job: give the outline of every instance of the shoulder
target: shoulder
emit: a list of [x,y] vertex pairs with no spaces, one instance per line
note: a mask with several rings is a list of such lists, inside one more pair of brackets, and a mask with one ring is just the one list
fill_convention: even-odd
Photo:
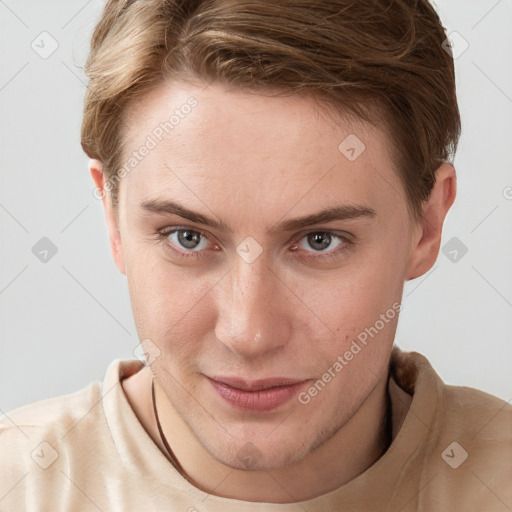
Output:
[[[125,374],[136,370],[141,364],[138,360],[132,361],[115,360],[109,365],[103,382],[95,381],[78,391],[60,396],[39,401],[10,411],[0,417],[0,510],[29,510],[62,510],[70,508],[58,505],[70,496],[73,476],[86,480],[97,476],[97,458],[103,455],[108,460],[113,459],[116,452],[105,410],[105,402],[110,400],[115,408],[120,392],[120,380]],[[103,481],[97,481],[95,486],[100,489]]]
[[438,427],[440,438],[446,441],[451,440],[465,449],[473,464],[482,468],[491,462],[494,467],[502,472],[506,469],[510,478],[512,479],[512,405],[494,396],[479,390],[468,387],[446,385],[441,396],[438,420]]
[[494,437],[502,432],[507,438],[512,438],[512,404],[485,392],[470,387],[445,385],[444,389],[443,400],[446,411],[449,415],[453,423],[466,427],[473,424],[477,430],[474,435],[480,434],[484,437],[489,436]]
[[101,396],[101,381],[95,381],[79,391],[51,398],[38,401],[15,409],[10,411],[0,418],[0,440],[6,434],[21,428],[32,429],[50,429],[53,431],[64,431],[80,418],[83,414],[90,410],[95,401],[99,400]]
[[413,397],[413,405],[421,410],[427,407],[432,410],[432,419],[443,424],[443,428],[459,434],[465,432],[475,437],[480,436],[483,440],[486,436],[494,438],[501,435],[506,439],[512,439],[512,404],[480,390],[469,387],[448,385],[439,377],[427,358],[417,352],[403,352],[395,347],[392,354],[391,365],[391,372],[399,386]]
[[102,396],[109,391],[104,388],[108,381],[119,383],[118,375],[121,361],[115,359],[108,367],[104,381],[93,381],[83,388],[74,392],[42,400],[16,408],[0,416],[0,443],[5,443],[7,438],[30,437],[36,433],[40,435],[46,434],[51,437],[63,439],[81,423],[93,417],[97,418],[102,413],[101,408]]
[[0,442],[10,436],[16,436],[23,431],[28,435],[32,432],[47,433],[53,437],[66,438],[79,424],[95,422],[104,414],[102,403],[105,396],[110,395],[115,395],[115,389],[121,385],[121,379],[136,373],[143,365],[137,360],[130,360],[124,361],[117,359],[109,364],[103,381],[94,381],[78,391],[28,404],[10,411],[0,416]]
[[491,511],[506,510],[512,508],[512,405],[502,400],[477,389],[455,386],[444,386],[432,431],[432,443],[428,444],[432,479],[431,490],[437,504],[442,497],[456,498],[465,510],[472,511],[482,510]]
[[[53,491],[59,492],[62,488],[63,473],[69,475],[75,446],[71,440],[91,421],[97,421],[98,415],[94,408],[101,395],[101,382],[93,382],[80,391],[49,399],[43,400],[9,411],[0,418],[0,484],[1,510],[43,510],[30,500],[42,500],[46,506],[50,506],[51,494],[55,498]],[[45,488],[49,490],[48,496],[32,499],[31,494],[39,494]]]
[[37,465],[45,469],[59,458],[61,463],[66,459],[65,453],[69,448],[69,440],[76,438],[75,434],[97,422],[101,414],[101,409],[97,405],[101,402],[102,390],[101,382],[97,381],[78,391],[60,396],[35,402],[12,410],[0,417],[0,452],[2,456],[2,467],[0,473],[3,479],[14,472],[28,471]]
[[407,471],[401,474],[401,478],[417,478],[413,486],[422,490],[409,503],[407,510],[453,510],[453,504],[457,502],[457,509],[469,511],[498,511],[512,509],[512,405],[492,395],[470,387],[446,385],[425,357],[418,353],[393,350],[391,364],[391,372],[398,385],[412,397],[402,429],[397,438],[404,445],[412,446]]
[[[420,354],[414,352],[406,353],[394,349],[392,363],[392,372],[400,387],[413,396],[412,405],[413,412],[422,416],[425,423],[429,428],[432,436],[436,434],[441,438],[454,438],[470,440],[472,444],[480,444],[485,445],[487,441],[512,443],[512,404],[483,391],[469,387],[447,385],[437,374],[427,359]],[[430,414],[420,414],[426,411]]]
[[[79,448],[85,437],[92,441],[106,423],[102,402],[102,397],[110,390],[104,389],[107,377],[104,382],[95,381],[75,392],[39,401],[14,409],[0,416],[0,450],[2,461],[0,476],[3,482],[14,473],[30,472],[34,467],[48,467],[58,460],[59,464],[67,465],[72,451]],[[109,366],[107,373],[115,383],[115,372],[119,373],[119,360],[115,360]]]

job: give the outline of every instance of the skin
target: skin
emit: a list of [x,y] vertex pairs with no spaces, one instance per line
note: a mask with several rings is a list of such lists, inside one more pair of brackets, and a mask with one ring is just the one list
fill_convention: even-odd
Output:
[[[155,379],[157,408],[164,433],[187,478],[197,487],[216,495],[250,501],[284,503],[309,499],[334,489],[356,477],[376,461],[386,448],[382,441],[389,362],[398,316],[388,322],[307,405],[294,397],[272,412],[258,413],[235,410],[216,393],[207,377],[224,376],[250,378],[287,377],[306,381],[305,390],[322,377],[359,334],[371,326],[402,297],[404,282],[428,272],[437,258],[443,221],[455,197],[455,174],[452,165],[445,163],[437,170],[437,181],[418,223],[411,219],[402,185],[388,153],[389,142],[378,129],[346,117],[337,121],[321,112],[311,97],[269,97],[214,84],[166,82],[130,107],[124,122],[125,157],[141,146],[154,128],[193,95],[198,105],[121,181],[118,217],[107,193],[103,200],[113,258],[119,270],[127,277],[135,322],[140,340],[151,339],[149,350],[159,357],[122,384],[136,415],[163,452],[151,405],[151,379]],[[328,207],[349,205],[371,209],[375,215],[318,222],[282,231],[279,225],[284,221],[314,214]],[[140,205],[144,200],[169,200],[223,224],[214,227],[169,213],[146,212]],[[182,227],[206,233],[196,251],[183,247],[176,234],[155,235],[165,227]],[[355,161],[349,161],[337,148],[349,134],[355,134],[367,147]],[[235,249],[250,235],[263,251],[249,264]],[[96,186],[102,190],[105,184],[100,162],[92,160],[89,169]],[[326,246],[311,245],[307,234],[319,233]]]

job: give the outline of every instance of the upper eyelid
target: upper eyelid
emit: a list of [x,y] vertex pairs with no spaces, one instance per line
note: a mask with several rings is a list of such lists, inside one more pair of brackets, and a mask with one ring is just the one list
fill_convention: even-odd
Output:
[[[300,239],[309,234],[314,233],[326,233],[337,236],[341,238],[347,238],[351,236],[349,233],[336,230],[332,229],[322,229],[315,228],[306,230],[292,236],[289,240]],[[183,231],[187,230],[199,233],[207,238],[215,236],[207,231],[200,228],[193,227],[180,225],[174,226],[170,225],[162,228],[157,231],[160,233],[166,232],[170,233],[174,231]]]

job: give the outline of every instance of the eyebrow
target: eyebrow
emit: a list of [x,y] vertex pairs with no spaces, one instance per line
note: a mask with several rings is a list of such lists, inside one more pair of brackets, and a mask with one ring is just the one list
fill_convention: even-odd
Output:
[[[340,205],[327,208],[318,212],[306,216],[285,220],[280,222],[270,230],[270,233],[282,232],[299,230],[306,227],[316,224],[329,222],[337,220],[345,220],[365,218],[371,219],[376,216],[376,212],[371,208],[361,205]],[[160,200],[156,199],[143,201],[140,206],[147,212],[151,213],[176,215],[192,222],[198,223],[221,230],[231,231],[231,228],[225,223],[203,214],[191,210],[182,206],[175,202],[168,200]]]

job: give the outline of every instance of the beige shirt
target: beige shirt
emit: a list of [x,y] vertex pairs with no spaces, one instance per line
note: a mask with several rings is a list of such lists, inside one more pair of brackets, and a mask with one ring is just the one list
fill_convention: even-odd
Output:
[[120,381],[144,367],[138,360],[126,361],[115,360],[110,364],[103,382],[94,382],[78,392],[42,401],[19,408],[0,418],[0,511],[49,511],[126,511],[237,512],[422,511],[506,512],[512,510],[512,406],[490,395],[470,388],[445,385],[424,357],[416,353],[397,352],[393,354],[389,387],[393,417],[393,441],[386,453],[362,474],[336,490],[313,499],[293,504],[275,504],[247,502],[210,495],[196,488],[178,473],[141,425],[128,402]]

